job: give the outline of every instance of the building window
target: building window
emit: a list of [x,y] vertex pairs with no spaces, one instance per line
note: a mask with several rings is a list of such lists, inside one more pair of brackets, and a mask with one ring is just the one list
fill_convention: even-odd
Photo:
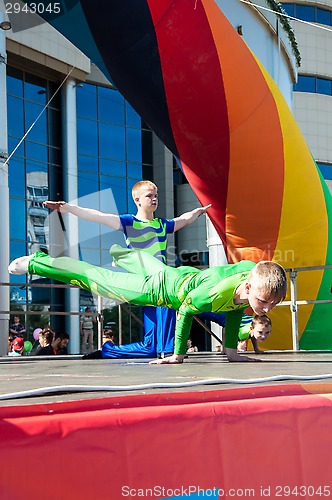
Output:
[[[87,84],[77,88],[78,155],[78,188],[79,196],[85,206],[106,212],[119,214],[136,211],[136,207],[132,199],[131,192],[132,186],[140,179],[148,177],[152,170],[152,132],[142,121],[140,117],[126,101],[117,90]],[[123,237],[121,233],[99,228],[80,219],[80,249],[82,258],[98,265],[106,265],[110,263],[109,248],[114,243],[123,243]]]
[[294,86],[294,91],[301,92],[317,93],[332,96],[332,80],[330,79],[313,76],[303,75],[298,75],[298,82]]
[[314,22],[320,24],[331,26],[332,24],[332,14],[330,10],[315,6],[299,4],[291,3],[282,3],[282,6],[289,16],[302,20],[309,22]]
[[[9,177],[10,234],[10,260],[14,258],[40,250],[47,252],[49,236],[47,219],[48,211],[43,205],[43,201],[47,200],[50,196],[49,191],[51,172],[59,172],[61,165],[61,117],[60,98],[56,95],[48,107],[44,109],[46,104],[54,94],[58,84],[17,69],[7,66],[7,75],[8,149],[10,156],[16,148],[15,154],[10,158],[8,171]],[[48,290],[31,286],[36,280],[25,286],[26,276],[10,276],[10,281],[17,286],[11,288],[11,310],[40,311],[39,315],[27,315],[24,321],[28,332],[32,332],[36,326],[42,327],[49,323],[49,316],[43,314],[43,310],[50,308],[50,295]],[[17,146],[26,132],[28,132],[25,139],[17,149]]]
[[332,180],[332,165],[331,163],[327,163],[317,162],[317,164],[324,179],[327,180]]

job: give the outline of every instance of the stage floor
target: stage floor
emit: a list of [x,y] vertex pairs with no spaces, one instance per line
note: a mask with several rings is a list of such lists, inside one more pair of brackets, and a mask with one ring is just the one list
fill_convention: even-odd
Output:
[[[18,405],[80,400],[131,394],[141,394],[176,391],[181,392],[222,389],[244,386],[241,382],[250,380],[250,385],[262,385],[300,383],[332,383],[332,352],[268,352],[263,355],[249,355],[261,359],[262,363],[229,363],[223,355],[218,353],[199,353],[191,354],[182,365],[149,365],[149,360],[144,359],[122,360],[82,360],[81,356],[0,358],[0,406]],[[3,399],[5,395],[37,390],[38,394],[26,394],[21,398]],[[195,384],[182,387],[149,387],[148,384]],[[52,388],[51,393],[41,390],[45,388]],[[209,380],[217,381],[212,384],[203,384]],[[129,390],[129,386],[135,386],[135,390]],[[268,379],[277,376],[276,380]]]

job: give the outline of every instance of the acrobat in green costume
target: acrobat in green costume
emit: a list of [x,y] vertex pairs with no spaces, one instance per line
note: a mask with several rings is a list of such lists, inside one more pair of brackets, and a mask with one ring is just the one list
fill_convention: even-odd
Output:
[[256,263],[249,261],[245,261],[232,265],[218,266],[202,271],[192,267],[183,266],[178,268],[172,268],[162,263],[146,252],[126,249],[114,244],[110,251],[116,264],[130,272],[124,273],[93,266],[87,263],[66,257],[53,258],[41,252],[32,255],[29,262],[29,273],[58,280],[67,283],[78,286],[100,296],[143,306],[147,305],[168,307],[178,310],[175,337],[175,354],[185,354],[188,336],[194,315],[204,312],[226,312],[226,326],[225,347],[236,349],[239,328],[243,312],[250,304],[235,305],[233,300],[236,289],[242,282],[247,280],[249,273]]

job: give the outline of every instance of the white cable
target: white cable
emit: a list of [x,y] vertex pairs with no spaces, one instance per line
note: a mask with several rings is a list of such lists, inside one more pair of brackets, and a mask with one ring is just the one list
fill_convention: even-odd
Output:
[[319,24],[303,20],[297,18],[274,10],[270,8],[261,6],[254,3],[249,0],[239,0],[240,2],[259,8],[257,9],[265,10],[274,14],[288,18],[295,21],[315,27],[321,29],[331,32],[332,32],[332,28],[328,28],[324,26],[319,25]]
[[332,374],[324,374],[320,375],[303,376],[291,375],[281,375],[251,379],[235,379],[229,378],[209,379],[189,382],[169,383],[164,383],[160,382],[147,384],[143,384],[123,386],[95,386],[73,385],[48,387],[0,395],[0,401],[12,399],[24,398],[36,396],[43,396],[56,393],[77,392],[115,392],[141,390],[151,389],[170,388],[168,389],[191,387],[202,385],[235,384],[245,385],[269,382],[291,380],[308,381],[332,378]]
[[5,166],[9,161],[21,144],[25,139],[40,117],[47,108],[55,96],[61,88],[72,72],[75,67],[76,66],[73,66],[62,82],[49,100],[43,108],[35,120],[31,125],[27,131],[20,140],[14,149],[3,164]]

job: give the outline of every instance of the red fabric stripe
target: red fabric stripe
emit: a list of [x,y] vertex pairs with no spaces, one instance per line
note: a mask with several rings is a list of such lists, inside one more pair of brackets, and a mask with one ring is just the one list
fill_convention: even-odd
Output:
[[224,236],[229,160],[229,131],[226,101],[218,56],[207,18],[201,3],[189,2],[185,0],[149,0],[149,5],[155,26],[171,125],[179,154],[186,175],[194,191],[203,205],[213,202],[211,217],[218,221],[219,232]]

